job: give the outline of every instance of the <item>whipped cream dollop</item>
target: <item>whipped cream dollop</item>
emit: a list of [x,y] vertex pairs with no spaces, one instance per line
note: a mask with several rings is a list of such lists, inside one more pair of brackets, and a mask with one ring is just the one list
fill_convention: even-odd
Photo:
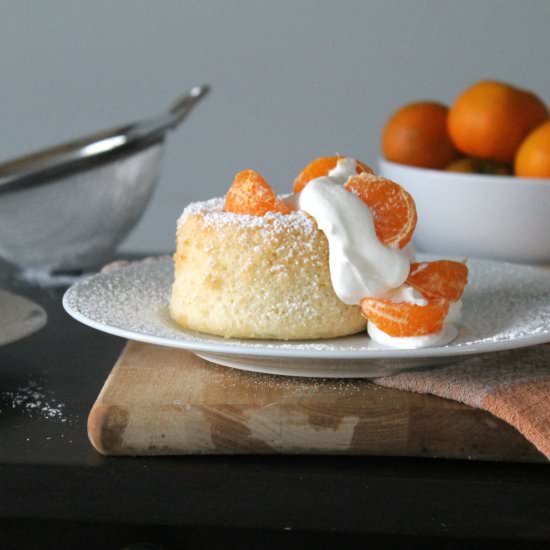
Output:
[[[346,190],[343,186],[349,178],[356,175],[356,160],[342,157],[328,175],[311,180],[300,193],[288,197],[285,201],[292,207],[301,209],[315,219],[320,230],[324,232],[329,246],[329,263],[332,286],[339,299],[349,305],[359,305],[362,297],[373,297],[424,305],[429,303],[417,290],[404,284],[409,274],[411,261],[414,261],[414,251],[411,244],[402,249],[384,246],[379,240],[375,231],[372,213],[366,204],[354,194]],[[369,320],[367,328],[370,338],[382,345],[405,349],[444,345],[456,338],[457,330],[453,324],[460,317],[460,303],[451,304],[442,330],[437,333],[415,337],[393,337],[382,331]]]
[[452,324],[445,323],[441,331],[435,333],[420,336],[402,337],[395,337],[388,334],[378,328],[372,321],[368,320],[367,325],[367,330],[370,338],[374,341],[382,345],[399,349],[414,349],[437,346],[443,346],[455,339],[458,333],[457,328]]
[[312,180],[303,189],[298,200],[299,208],[314,217],[320,230],[326,235],[329,247],[329,262],[332,285],[336,294],[340,300],[349,305],[358,305],[365,296],[380,297],[389,291],[402,285],[408,277],[410,264],[407,254],[398,249],[386,247],[380,242],[375,232],[372,214],[363,201],[340,185],[335,183],[330,175]]
[[385,299],[390,300],[394,302],[405,302],[410,303],[415,305],[424,306],[428,304],[428,300],[417,290],[415,288],[405,284],[389,291],[382,297]]
[[350,177],[357,175],[357,163],[354,158],[345,157],[338,159],[336,166],[329,172],[328,178],[333,182],[340,185],[344,185]]

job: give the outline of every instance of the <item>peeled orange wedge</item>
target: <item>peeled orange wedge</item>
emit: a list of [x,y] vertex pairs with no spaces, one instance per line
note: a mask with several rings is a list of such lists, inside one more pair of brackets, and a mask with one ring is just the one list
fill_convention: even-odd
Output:
[[414,200],[408,192],[395,182],[382,177],[367,173],[363,173],[357,176],[350,178],[344,187],[359,197],[369,208],[373,216],[375,230],[380,241],[386,246],[395,246],[401,249],[410,242],[417,223],[417,214]]
[[440,261],[413,263],[411,266],[410,273],[406,283],[416,289],[428,299],[441,298],[451,302],[456,302],[461,298],[468,280],[468,268],[464,263],[447,260],[438,260]]
[[281,201],[273,190],[261,175],[253,170],[244,170],[237,174],[232,185],[226,194],[225,201],[224,210],[228,212],[258,216],[262,216],[269,212],[278,212],[284,214],[289,214],[291,210]]
[[441,330],[449,308],[449,303],[442,299],[431,299],[427,305],[418,305],[405,302],[394,302],[390,300],[366,297],[361,302],[361,309],[364,316],[371,321],[382,331],[393,337],[402,337],[421,336],[434,333]]
[[[294,182],[293,191],[296,193],[301,191],[309,181],[319,177],[328,176],[331,170],[335,168],[339,159],[346,158],[342,156],[330,156],[328,157],[321,157],[314,160],[307,165],[300,173]],[[367,165],[355,159],[357,174],[364,173],[373,173],[372,169]]]
[[419,336],[435,333],[441,330],[451,302],[456,302],[461,298],[468,279],[468,268],[464,263],[447,260],[413,263],[406,284],[411,286],[420,292],[428,301],[428,305],[418,305],[405,302],[394,302],[389,300],[373,298],[364,298],[361,302],[362,313],[381,330],[392,336],[400,337]]

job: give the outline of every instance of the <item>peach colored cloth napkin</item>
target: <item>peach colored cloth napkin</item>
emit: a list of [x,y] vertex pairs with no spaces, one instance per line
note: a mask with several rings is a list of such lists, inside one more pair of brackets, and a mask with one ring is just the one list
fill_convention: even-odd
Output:
[[463,362],[436,369],[403,373],[376,379],[375,383],[385,387],[430,394],[458,401],[474,407],[484,409],[513,426],[531,442],[550,460],[550,344],[511,351],[487,354],[474,357]]

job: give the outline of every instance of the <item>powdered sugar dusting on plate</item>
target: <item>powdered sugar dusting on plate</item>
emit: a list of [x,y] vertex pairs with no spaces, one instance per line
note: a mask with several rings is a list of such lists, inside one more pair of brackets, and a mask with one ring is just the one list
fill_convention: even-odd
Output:
[[155,262],[137,263],[103,274],[98,274],[73,286],[64,296],[64,304],[68,312],[83,322],[102,330],[129,338],[164,345],[212,352],[271,356],[275,355],[289,359],[307,356],[319,359],[370,359],[388,357],[416,357],[494,351],[550,341],[550,272],[544,269],[480,260],[469,260],[470,280],[463,299],[463,322],[456,340],[446,346],[421,350],[394,350],[375,345],[365,334],[329,340],[307,341],[261,341],[238,339],[229,339],[183,330],[170,320],[167,309],[173,276],[173,266],[170,260],[163,259]]

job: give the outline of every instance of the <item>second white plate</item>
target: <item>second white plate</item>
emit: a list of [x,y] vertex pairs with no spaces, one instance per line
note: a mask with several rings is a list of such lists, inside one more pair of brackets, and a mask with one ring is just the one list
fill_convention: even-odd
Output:
[[28,336],[32,334],[44,326],[47,321],[47,315],[43,308],[34,302],[24,297],[8,292],[0,290],[0,345],[11,343]]

